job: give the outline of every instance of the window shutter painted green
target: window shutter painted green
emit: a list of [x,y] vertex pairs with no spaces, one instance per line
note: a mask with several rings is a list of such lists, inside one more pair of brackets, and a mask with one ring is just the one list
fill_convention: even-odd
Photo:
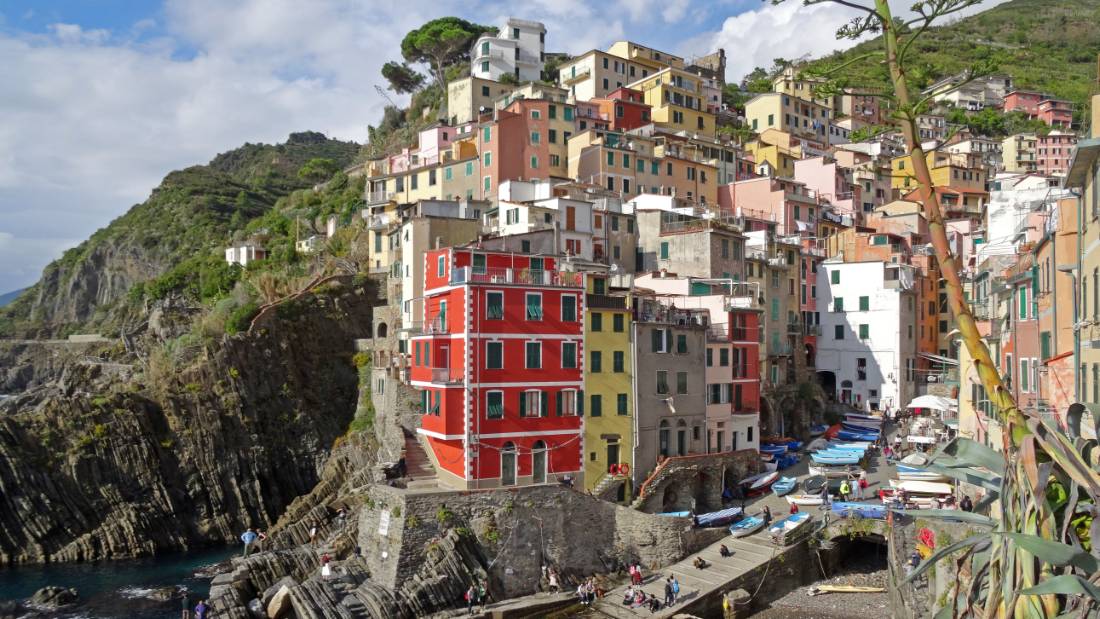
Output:
[[576,393],[576,399],[575,404],[576,408],[576,412],[578,416],[583,416],[584,412],[584,394],[583,390],[578,390]]
[[859,309],[862,311],[869,311],[869,296],[859,296]]
[[560,417],[563,416],[563,402],[564,392],[558,391],[556,395],[556,416]]
[[662,334],[660,329],[655,329],[651,332],[652,338],[652,352],[660,352],[661,348],[662,340]]
[[831,284],[840,284],[840,272],[836,270],[831,271]]
[[548,417],[548,399],[545,392],[541,392],[540,397],[541,417]]
[[526,416],[527,407],[526,392],[519,392],[519,416]]

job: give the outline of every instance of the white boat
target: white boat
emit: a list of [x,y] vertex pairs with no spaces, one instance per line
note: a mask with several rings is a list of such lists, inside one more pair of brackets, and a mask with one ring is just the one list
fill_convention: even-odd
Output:
[[928,464],[928,456],[923,453],[917,452],[908,455],[899,461],[902,463],[913,466],[923,466]]
[[954,489],[951,484],[927,481],[898,480],[890,479],[889,483],[891,487],[912,494],[951,495]]
[[847,422],[863,426],[880,427],[884,424],[884,418],[878,417],[855,414],[846,414],[845,419]]
[[810,464],[808,471],[811,476],[823,476],[827,478],[848,478],[854,476],[858,476],[862,469],[857,465],[826,465]]
[[756,491],[770,486],[779,476],[777,472],[771,471],[752,476],[739,481],[739,485],[748,486],[748,491]]
[[948,477],[939,473],[927,471],[898,471],[896,475],[898,480],[903,481],[917,481],[940,482],[948,480]]
[[813,518],[809,513],[801,512],[791,515],[769,526],[768,531],[774,542],[779,545],[789,545],[802,538],[804,534],[808,533],[812,530],[808,525],[812,522]]
[[800,494],[798,495],[789,495],[785,497],[788,503],[803,506],[809,506],[822,505],[824,502],[824,498],[819,494],[814,495]]
[[735,523],[730,525],[728,530],[733,537],[737,538],[749,536],[764,527],[765,523],[764,518],[757,516],[749,516]]
[[763,464],[767,472],[776,472],[778,469],[778,462],[764,462]]

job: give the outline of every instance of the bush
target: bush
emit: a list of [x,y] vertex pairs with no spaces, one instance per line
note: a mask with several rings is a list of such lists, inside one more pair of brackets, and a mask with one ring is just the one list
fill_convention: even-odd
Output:
[[232,335],[247,330],[256,314],[258,313],[259,307],[255,301],[250,301],[244,305],[236,308],[232,310],[226,320],[225,327],[225,333]]
[[354,355],[352,360],[355,367],[361,369],[370,365],[371,361],[369,352],[362,351],[358,352]]

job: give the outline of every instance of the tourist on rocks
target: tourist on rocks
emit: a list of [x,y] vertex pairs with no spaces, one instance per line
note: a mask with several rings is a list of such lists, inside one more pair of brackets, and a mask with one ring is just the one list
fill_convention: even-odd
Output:
[[698,556],[694,559],[693,564],[696,569],[704,569],[708,567],[709,563],[700,556]]
[[634,568],[634,575],[636,579],[636,585],[641,585],[644,581],[642,570],[640,563],[635,563]]
[[483,611],[489,597],[487,591],[483,582],[478,582],[477,593],[478,603]]
[[315,545],[317,534],[317,528],[314,524],[309,531],[309,543],[311,547]]
[[194,615],[195,619],[208,619],[209,608],[207,605],[205,600],[200,599],[198,603],[194,609]]
[[257,541],[256,539],[257,552],[262,552],[264,548],[264,544],[268,538],[265,531],[257,529],[257,534]]
[[921,560],[920,554],[915,550],[910,556],[906,566],[906,576],[910,575],[920,564]]
[[187,590],[182,590],[182,596],[181,607],[182,613],[181,615],[182,619],[191,619],[191,598]]
[[645,593],[639,588],[635,591],[633,603],[631,608],[638,608],[644,606],[647,602],[647,598]]
[[628,571],[631,583],[631,587],[638,584],[637,579],[637,573],[634,565],[630,564],[628,567]]
[[474,585],[470,585],[464,594],[464,598],[466,602],[467,608],[467,612],[472,615],[472,610],[474,605],[476,601],[477,594],[477,590]]
[[673,599],[673,604],[677,603],[679,597],[680,591],[680,585],[677,578],[672,575],[671,580]]
[[560,586],[559,582],[558,575],[555,569],[551,568],[548,575],[548,590],[552,593],[558,593],[560,590]]
[[672,586],[672,578],[670,575],[666,580],[664,584],[664,604],[667,608],[674,604],[674,596]]
[[648,600],[648,606],[652,614],[659,610],[661,606],[661,602],[657,599],[655,595],[650,594]]
[[731,557],[733,553],[732,553],[724,543],[720,547],[720,556],[726,558]]
[[633,603],[635,596],[635,590],[633,585],[629,585],[624,593],[624,597],[622,603],[624,605],[629,606]]
[[248,557],[251,551],[251,546],[257,539],[257,535],[254,529],[250,528],[239,537],[243,543],[243,553],[244,559]]
[[972,512],[974,508],[973,503],[969,495],[964,495],[964,496],[960,503],[960,507],[962,511],[968,512]]

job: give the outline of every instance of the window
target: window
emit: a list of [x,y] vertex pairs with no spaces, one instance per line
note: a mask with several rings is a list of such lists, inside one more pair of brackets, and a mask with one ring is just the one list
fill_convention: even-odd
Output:
[[1030,376],[1029,367],[1029,362],[1027,358],[1020,358],[1020,378],[1019,383],[1021,392],[1029,392],[1029,380]]
[[1027,318],[1027,290],[1024,286],[1019,289],[1019,300],[1018,305],[1019,317],[1022,321]]
[[530,165],[531,169],[537,169],[539,164],[537,156],[532,156],[530,160]]
[[719,367],[725,367],[729,366],[729,349],[725,348],[721,348],[719,351]]
[[535,390],[530,390],[519,393],[520,409],[520,414],[524,417],[543,417],[547,416],[547,403],[541,391]]
[[444,169],[445,173],[444,176],[447,181],[453,180],[453,169],[452,167],[448,167]]
[[688,394],[688,372],[677,372],[676,376],[677,384],[677,394]]
[[574,342],[562,342],[561,349],[561,367],[564,369],[575,369],[577,366],[577,344]]
[[834,339],[841,340],[845,339],[844,336],[844,325],[834,325]]
[[859,311],[869,311],[869,296],[859,296]]
[[526,316],[527,320],[542,320],[542,298],[541,294],[535,293],[526,293]]
[[861,357],[856,359],[857,380],[863,381],[867,381],[867,359]]
[[446,271],[445,266],[445,256],[441,255],[437,257],[437,277],[444,277]]
[[541,139],[540,132],[536,131],[532,131],[530,135],[531,144],[536,145],[541,143]]
[[837,270],[830,271],[831,281],[832,284],[840,284],[840,272]]
[[833,312],[843,312],[844,310],[843,297],[838,297],[834,298],[833,305]]
[[679,354],[686,354],[688,351],[687,338],[685,334],[678,334],[676,339],[677,343],[677,348],[676,352]]
[[561,298],[561,320],[564,322],[572,322],[577,320],[577,311],[576,307],[577,303],[577,298],[572,295],[563,295]]
[[560,155],[551,154],[550,157],[550,165],[553,167],[560,167]]
[[569,107],[565,107],[563,110],[563,119],[566,121],[572,121],[574,117],[573,112],[573,108]]
[[859,324],[859,339],[864,340],[869,339],[869,324]]
[[608,151],[607,154],[607,165],[609,166],[613,166],[615,157],[614,156],[614,152],[612,151]]
[[617,414],[623,416],[629,415],[628,406],[628,397],[626,393],[617,394]]
[[484,163],[483,165],[487,167],[491,166],[492,153],[488,151],[484,153],[483,159]]
[[499,391],[489,391],[487,394],[487,418],[492,419],[501,419],[504,417],[503,402],[503,392]]
[[491,127],[487,126],[483,128],[483,143],[487,143],[491,141]]
[[623,314],[613,314],[613,330],[616,332],[623,332],[625,319]]
[[657,394],[669,394],[668,376],[668,372],[663,370],[657,371],[656,384],[656,390]]
[[573,390],[561,390],[556,395],[556,412],[557,416],[574,416],[578,413],[577,408],[577,392]]
[[713,367],[713,349],[708,347],[706,350],[706,367]]
[[623,373],[625,365],[625,353],[622,351],[613,351],[613,371],[616,373]]
[[590,373],[600,373],[602,370],[602,353],[599,351],[590,351]]
[[593,332],[598,332],[602,331],[602,312],[592,312],[590,316],[590,330]]
[[486,343],[486,369],[503,369],[503,342],[497,341],[491,341]]
[[661,242],[660,247],[660,259],[665,260],[669,258],[669,242]]
[[628,154],[624,153],[622,156],[622,167],[629,170],[630,168],[630,157]]
[[666,329],[654,329],[652,332],[652,352],[664,353],[669,351],[669,331]]
[[481,69],[482,73],[488,73],[489,71],[489,61],[482,61],[481,65]]
[[474,254],[472,257],[472,273],[477,274],[486,274],[486,256],[483,254]]
[[526,351],[525,367],[528,369],[541,369],[542,365],[542,351],[540,342],[527,342],[525,347]]
[[590,416],[595,417],[602,416],[602,396],[598,394],[594,394],[590,396]]

